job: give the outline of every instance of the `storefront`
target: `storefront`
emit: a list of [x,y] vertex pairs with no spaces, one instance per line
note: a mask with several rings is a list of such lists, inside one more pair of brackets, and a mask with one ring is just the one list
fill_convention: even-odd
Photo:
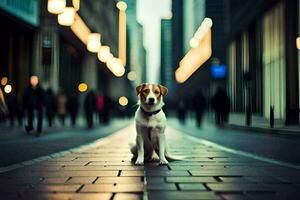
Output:
[[1,25],[0,41],[1,45],[0,50],[0,77],[8,77],[8,82],[12,87],[12,92],[16,94],[21,93],[28,84],[28,76],[32,73],[34,53],[34,38],[39,25],[39,9],[38,0],[30,0],[26,1],[18,0],[9,0],[5,1],[0,1],[0,27]]
[[[299,21],[298,17],[299,9],[298,1],[292,1],[282,0],[259,4],[257,10],[254,11],[250,6],[245,10],[249,12],[249,16],[253,15],[252,19],[247,17],[248,21],[244,21],[236,25],[233,29],[238,30],[229,36],[228,55],[229,76],[228,85],[229,93],[231,97],[232,107],[232,111],[237,112],[245,112],[248,105],[250,104],[252,112],[269,119],[271,114],[271,110],[274,111],[274,118],[286,123],[287,124],[299,124],[299,99],[298,94],[300,89],[299,85],[299,63],[300,57],[295,44]],[[299,58],[297,61],[297,53]]]

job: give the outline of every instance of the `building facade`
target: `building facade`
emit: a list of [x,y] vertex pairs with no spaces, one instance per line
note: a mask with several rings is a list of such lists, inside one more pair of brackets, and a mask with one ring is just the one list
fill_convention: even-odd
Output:
[[[9,82],[12,86],[14,92],[20,96],[28,84],[29,78],[32,74],[39,76],[41,85],[45,88],[52,88],[55,92],[62,90],[69,94],[78,92],[77,88],[79,83],[83,82],[87,83],[89,89],[101,91],[112,98],[117,99],[122,95],[130,91],[129,83],[125,77],[117,78],[108,70],[106,66],[97,59],[97,54],[89,52],[84,44],[74,33],[69,27],[60,26],[57,21],[57,16],[48,12],[47,7],[47,0],[29,0],[27,1],[17,0],[0,1],[0,22],[3,29],[1,33],[0,77],[8,77]],[[113,55],[118,56],[118,10],[116,6],[117,1],[108,1],[102,0],[96,1],[90,0],[80,1],[80,8],[78,13],[91,32],[96,32],[101,33],[101,39],[102,45],[108,45]],[[116,89],[113,87],[117,84],[123,86]],[[67,1],[68,4],[72,1]]]
[[253,9],[253,1],[250,0],[242,2],[235,0],[227,1],[227,12],[230,15],[228,40],[228,63],[229,69],[228,88],[232,104],[232,110],[235,112],[245,112],[246,108],[250,106],[252,112],[263,116],[268,119],[273,118],[283,121],[286,125],[295,124],[299,124],[299,63],[298,61],[299,53],[296,47],[296,39],[299,35],[299,0],[279,0],[267,1],[259,0],[255,1],[255,9]]

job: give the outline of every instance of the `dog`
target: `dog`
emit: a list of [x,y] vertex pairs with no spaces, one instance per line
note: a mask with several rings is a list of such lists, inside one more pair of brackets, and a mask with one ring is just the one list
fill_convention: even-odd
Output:
[[168,162],[167,158],[170,157],[168,151],[165,134],[164,135],[167,120],[162,108],[164,105],[163,97],[168,94],[168,89],[164,86],[157,84],[153,84],[145,83],[136,87],[136,93],[138,97],[138,104],[139,106],[135,114],[136,135],[136,146],[132,148],[132,152],[134,155],[133,159],[136,165],[143,165],[145,161],[152,161],[159,160],[160,164],[166,165]]

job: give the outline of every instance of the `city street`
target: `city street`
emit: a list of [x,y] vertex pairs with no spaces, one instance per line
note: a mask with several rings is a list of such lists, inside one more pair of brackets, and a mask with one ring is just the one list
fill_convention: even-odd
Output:
[[86,0],[0,0],[0,200],[253,200],[300,200],[300,0]]
[[156,163],[148,163],[144,166],[136,166],[131,163],[131,154],[128,145],[133,142],[135,133],[134,126],[130,125],[110,135],[86,145],[67,151],[62,154],[53,154],[43,161],[35,161],[13,170],[3,171],[0,176],[1,187],[0,192],[2,199],[114,199],[221,199],[299,199],[299,187],[300,170],[282,166],[244,156],[237,153],[230,153],[213,145],[208,144],[205,140],[195,138],[168,126],[166,133],[168,143],[171,148],[172,155],[183,157],[182,161],[174,161],[165,166],[160,166]]

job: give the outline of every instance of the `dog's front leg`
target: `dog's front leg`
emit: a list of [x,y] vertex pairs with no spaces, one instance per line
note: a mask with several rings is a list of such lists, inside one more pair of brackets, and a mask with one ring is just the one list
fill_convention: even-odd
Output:
[[141,128],[139,127],[137,127],[137,135],[136,139],[137,149],[137,159],[135,163],[137,165],[143,165],[144,163],[144,141],[143,136],[141,130]]
[[166,145],[166,141],[164,132],[160,131],[162,132],[159,132],[158,136],[159,142],[159,154],[160,164],[168,164],[168,162],[166,158],[165,157]]

